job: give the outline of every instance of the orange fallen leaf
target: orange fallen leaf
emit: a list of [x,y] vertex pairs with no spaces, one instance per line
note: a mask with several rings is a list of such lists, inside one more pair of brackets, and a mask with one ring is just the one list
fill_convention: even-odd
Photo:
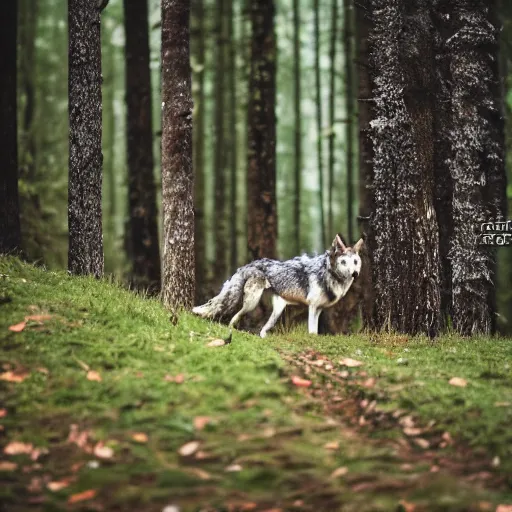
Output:
[[467,382],[465,379],[457,377],[452,377],[454,378],[450,379],[449,384],[454,386],[461,387],[465,387],[467,386]]
[[409,427],[405,427],[403,430],[404,434],[408,436],[413,437],[418,436],[422,434],[423,430],[419,428]]
[[227,472],[238,472],[243,470],[242,466],[238,464],[232,464],[228,466],[227,466],[224,471]]
[[90,369],[87,373],[87,379],[91,381],[95,381],[100,382],[102,381],[101,375],[98,372],[91,370]]
[[24,321],[17,324],[13,325],[12,324],[9,328],[10,331],[15,332],[20,332],[24,330],[26,326],[27,321]]
[[3,408],[0,408],[0,418],[2,418],[6,416],[7,414],[7,410]]
[[343,358],[343,359],[339,361],[339,364],[343,366],[352,367],[358,367],[363,365],[363,362],[354,359],[348,358]]
[[30,373],[27,371],[20,370],[16,371],[10,371],[4,372],[0,374],[0,380],[3,380],[9,382],[13,382],[20,383],[30,376]]
[[416,505],[412,503],[408,502],[404,500],[401,500],[399,503],[402,507],[405,512],[414,512],[416,508]]
[[8,455],[31,454],[33,450],[33,445],[29,443],[25,443],[14,441],[7,445],[4,449],[4,453]]
[[88,490],[83,492],[71,495],[68,499],[68,503],[71,504],[83,501],[92,499],[96,496],[97,492],[96,490]]
[[169,382],[173,382],[178,384],[182,384],[184,382],[185,378],[184,374],[179,374],[175,376],[167,375],[164,377],[164,381]]
[[193,421],[195,429],[198,430],[203,430],[210,422],[211,424],[211,418],[207,416],[196,416]]
[[178,451],[179,454],[184,457],[188,457],[192,455],[198,450],[200,446],[200,442],[196,441],[191,441],[182,446]]
[[372,377],[370,377],[363,383],[363,387],[368,388],[372,388],[374,387],[376,383],[376,379]]
[[48,483],[46,487],[51,491],[53,492],[57,492],[69,486],[71,480],[67,479],[63,479],[65,480],[57,481],[53,481]]
[[34,448],[31,453],[30,456],[31,460],[35,461],[39,460],[38,459],[41,455],[45,455],[49,453],[49,450],[45,448]]
[[333,479],[338,478],[344,476],[348,473],[348,468],[346,467],[339,467],[331,473],[330,478]]
[[101,442],[100,442],[96,444],[96,445],[93,452],[96,457],[104,459],[111,459],[114,454],[114,453],[113,449],[103,444],[105,443]]
[[294,385],[300,387],[307,387],[311,386],[312,382],[312,381],[304,379],[300,377],[296,376],[292,376],[291,380]]
[[0,471],[3,472],[8,472],[16,470],[18,466],[16,463],[14,463],[7,461],[0,461]]
[[512,512],[512,504],[501,504],[497,506],[496,512]]
[[132,434],[131,439],[139,443],[146,443],[148,442],[148,438],[147,434],[140,432]]
[[324,449],[325,448],[329,450],[338,450],[340,445],[341,444],[337,441],[332,441],[334,442],[329,442],[324,445]]
[[199,479],[204,480],[209,480],[211,479],[211,475],[207,472],[199,468],[190,468],[189,471],[191,473],[198,477]]

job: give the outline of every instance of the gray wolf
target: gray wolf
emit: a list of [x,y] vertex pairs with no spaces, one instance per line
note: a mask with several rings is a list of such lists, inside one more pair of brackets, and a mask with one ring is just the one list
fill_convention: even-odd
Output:
[[[346,247],[338,234],[332,244],[331,248],[320,255],[314,256],[302,255],[286,261],[280,261],[266,258],[254,261],[240,268],[223,286],[219,294],[203,305],[194,307],[192,312],[204,318],[215,318],[234,314],[229,324],[235,327],[243,315],[252,311],[257,307],[264,291],[270,289],[272,293],[272,302],[273,310],[269,319],[260,332],[260,337],[265,338],[268,331],[274,327],[287,305],[306,305],[308,309],[308,331],[312,334],[318,334],[318,320],[322,310],[335,305],[347,292],[361,271],[361,260],[359,253],[364,243],[362,238],[352,247]],[[237,310],[241,302],[241,309]]]

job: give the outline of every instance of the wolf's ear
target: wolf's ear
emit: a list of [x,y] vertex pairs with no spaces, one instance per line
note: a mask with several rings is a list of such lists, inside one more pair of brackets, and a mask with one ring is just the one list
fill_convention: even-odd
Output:
[[347,249],[343,242],[338,234],[337,234],[332,244],[332,251],[334,252],[338,251],[339,252],[345,252]]
[[364,241],[362,237],[354,246],[353,248],[356,253],[358,254],[362,248],[364,244]]

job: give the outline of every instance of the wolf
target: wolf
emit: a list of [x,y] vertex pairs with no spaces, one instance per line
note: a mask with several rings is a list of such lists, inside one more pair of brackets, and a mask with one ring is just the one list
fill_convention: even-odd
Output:
[[[314,256],[302,255],[286,261],[282,261],[266,258],[254,261],[240,268],[223,286],[219,294],[203,305],[194,307],[192,311],[199,316],[211,319],[235,314],[228,325],[235,327],[243,315],[252,311],[257,307],[265,290],[269,289],[272,293],[272,304],[273,310],[270,317],[260,332],[260,337],[265,338],[269,330],[273,328],[287,305],[306,305],[308,309],[308,333],[318,335],[318,321],[322,310],[335,305],[347,292],[361,271],[361,258],[359,254],[364,242],[362,238],[352,247],[346,247],[337,234],[330,248],[320,255]],[[241,309],[237,310],[241,302]]]

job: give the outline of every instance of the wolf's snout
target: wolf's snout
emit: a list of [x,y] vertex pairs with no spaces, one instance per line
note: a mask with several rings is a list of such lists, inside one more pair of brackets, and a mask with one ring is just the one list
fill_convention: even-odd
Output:
[[359,273],[356,271],[354,271],[352,275],[352,276],[354,279],[358,277]]

